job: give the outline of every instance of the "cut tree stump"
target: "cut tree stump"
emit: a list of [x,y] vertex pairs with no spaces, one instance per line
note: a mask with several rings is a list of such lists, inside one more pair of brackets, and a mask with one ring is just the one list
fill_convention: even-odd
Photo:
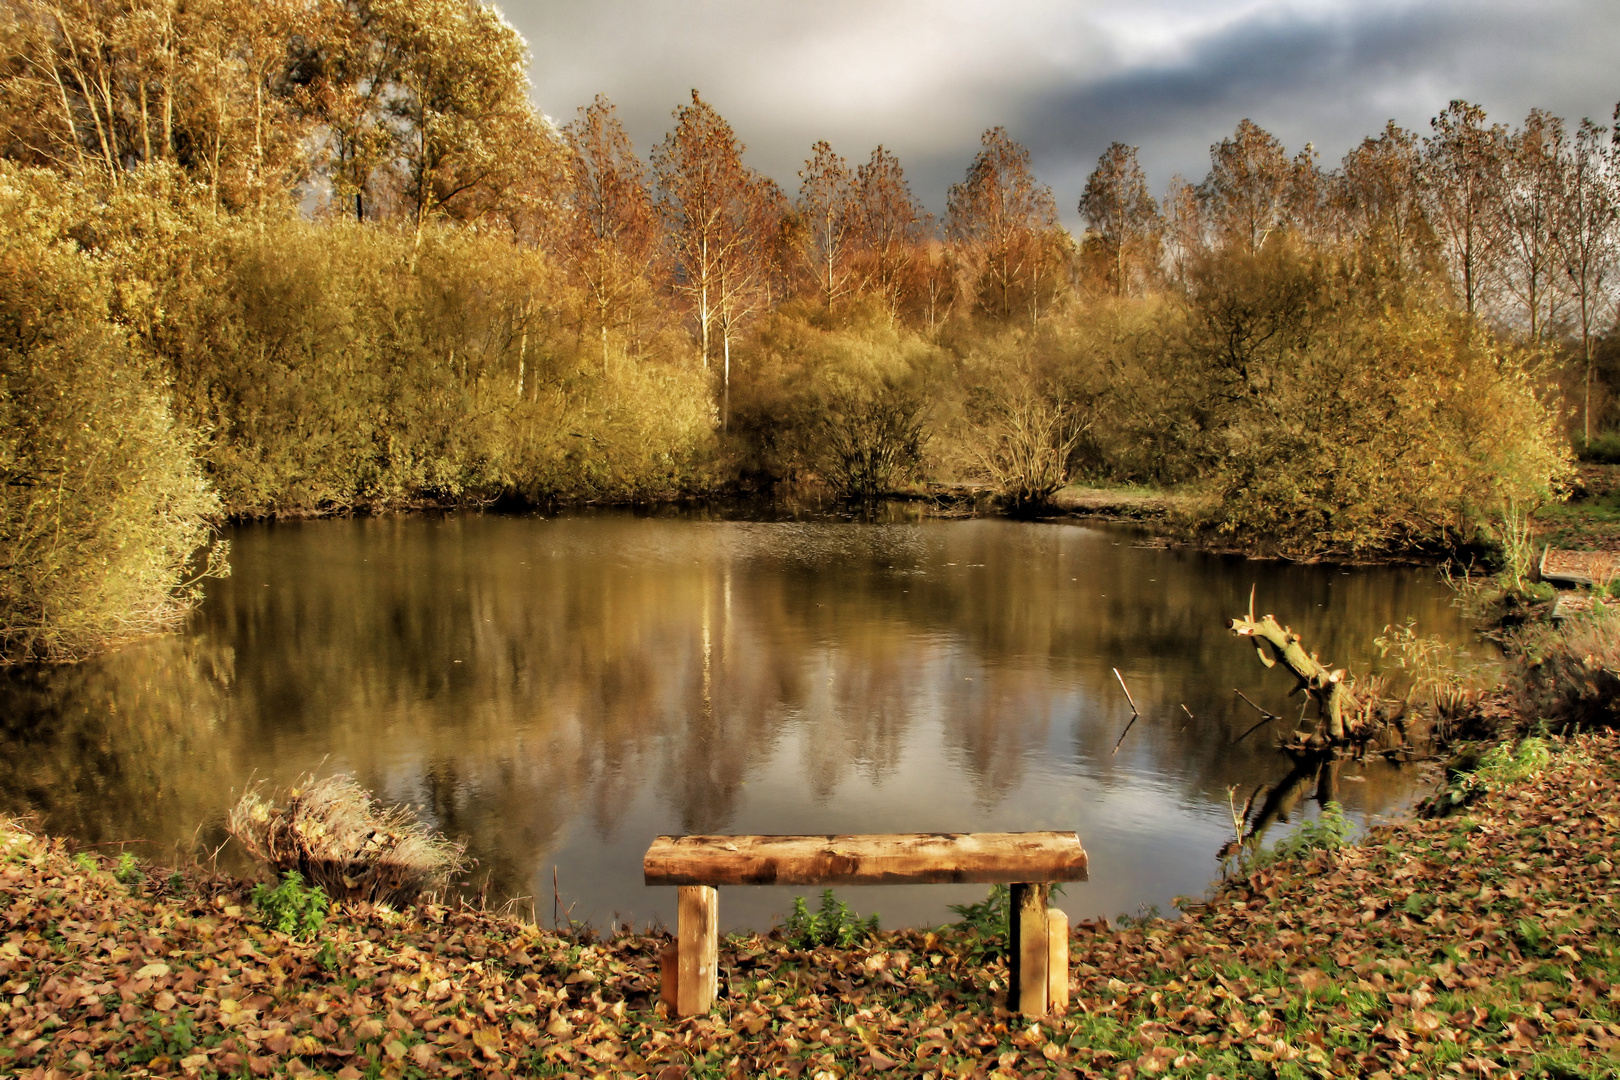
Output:
[[1038,1016],[1068,1006],[1068,925],[1066,915],[1046,907],[1050,883],[1087,880],[1087,856],[1074,832],[1028,832],[778,836],[659,836],[644,855],[644,883],[680,887],[676,946],[661,957],[661,998],[681,1017],[710,1011],[718,993],[718,885],[760,884],[819,886],[936,883],[1010,884],[1009,964],[1012,970],[1009,1004],[1025,1015]]

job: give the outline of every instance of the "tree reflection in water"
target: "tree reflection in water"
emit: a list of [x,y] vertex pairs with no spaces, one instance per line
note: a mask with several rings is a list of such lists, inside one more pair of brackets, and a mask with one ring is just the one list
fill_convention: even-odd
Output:
[[[466,837],[494,896],[548,894],[553,863],[583,918],[670,913],[640,884],[639,855],[657,832],[787,832],[1069,828],[1080,831],[1097,873],[1066,900],[1083,917],[1199,892],[1219,868],[1210,856],[1229,829],[1226,787],[1251,788],[1287,765],[1263,734],[1236,741],[1253,720],[1231,688],[1268,703],[1278,689],[1223,629],[1252,586],[1336,662],[1368,666],[1379,629],[1412,616],[1425,631],[1464,641],[1469,634],[1432,573],[1408,567],[1339,571],[1134,547],[1131,531],[991,520],[873,524],[806,521],[726,521],[604,513],[557,518],[478,516],[321,521],[235,529],[233,577],[217,583],[188,631],[75,668],[15,672],[0,680],[0,786],[7,811],[36,813],[41,827],[92,843],[141,838],[155,854],[213,840],[232,795],[254,780],[286,784],[308,770],[351,771],[385,800],[414,802],[451,835]],[[1344,785],[1342,801],[1358,815],[1401,805],[1413,778],[1395,767],[1357,766],[1363,781]],[[946,904],[974,894],[886,889],[875,903],[892,923],[944,918]],[[771,891],[727,900],[727,918],[761,926],[788,901]],[[1110,751],[1129,711],[1109,669],[1120,667],[1143,713],[1117,755]]]

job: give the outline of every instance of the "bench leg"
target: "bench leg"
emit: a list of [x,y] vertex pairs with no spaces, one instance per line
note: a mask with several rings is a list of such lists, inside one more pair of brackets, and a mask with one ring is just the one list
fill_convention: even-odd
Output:
[[1048,954],[1048,1009],[1052,1015],[1061,1015],[1067,1011],[1069,1003],[1069,921],[1066,912],[1059,908],[1048,908],[1047,915]]
[[[711,1010],[718,991],[718,894],[715,888],[707,886],[680,886],[678,890],[677,946],[673,964],[665,962],[663,969],[664,986],[661,996],[667,1002],[673,997],[675,1014],[683,1017],[705,1014]],[[668,981],[673,970],[675,986],[671,988]]]
[[1010,970],[1009,1007],[1026,1016],[1042,1016],[1048,1012],[1049,968],[1048,898],[1049,886],[1045,884],[1012,884],[1010,891],[1009,962]]

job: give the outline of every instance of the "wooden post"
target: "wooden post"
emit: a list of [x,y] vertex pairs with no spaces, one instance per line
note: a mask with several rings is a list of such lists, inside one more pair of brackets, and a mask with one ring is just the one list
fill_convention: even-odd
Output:
[[1048,957],[1048,1010],[1055,1015],[1066,1013],[1069,1003],[1069,921],[1066,912],[1058,908],[1048,908],[1047,913]]
[[660,1000],[667,1006],[667,1015],[673,1016],[678,1015],[679,959],[678,942],[673,941],[660,951],[659,957],[660,965]]
[[677,1014],[684,1017],[705,1014],[711,1010],[718,991],[718,894],[715,888],[701,885],[679,886],[677,926],[678,939]]
[[1010,970],[1009,1007],[1026,1016],[1039,1016],[1047,1014],[1049,940],[1047,921],[1049,884],[1017,883],[1010,887],[1009,928],[1009,964]]

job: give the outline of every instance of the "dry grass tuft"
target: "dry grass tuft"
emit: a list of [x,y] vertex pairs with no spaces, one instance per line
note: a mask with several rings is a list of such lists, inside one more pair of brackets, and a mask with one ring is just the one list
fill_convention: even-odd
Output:
[[1555,725],[1554,730],[1620,728],[1620,616],[1600,608],[1568,620],[1560,626],[1532,629],[1518,639],[1522,667],[1515,681],[1521,709],[1527,716],[1539,717]]
[[397,907],[408,905],[423,893],[443,889],[455,875],[468,868],[464,845],[449,841],[417,818],[407,806],[384,808],[349,775],[337,775],[318,780],[310,776],[290,790],[283,806],[267,802],[256,788],[245,793],[228,816],[227,829],[255,858],[273,868],[278,875],[292,869],[335,899],[384,903]]

